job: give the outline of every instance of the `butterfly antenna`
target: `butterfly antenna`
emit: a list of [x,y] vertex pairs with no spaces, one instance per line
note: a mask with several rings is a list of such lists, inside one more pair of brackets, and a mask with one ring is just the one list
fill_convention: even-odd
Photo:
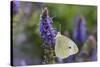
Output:
[[59,32],[61,32],[61,24],[59,22]]

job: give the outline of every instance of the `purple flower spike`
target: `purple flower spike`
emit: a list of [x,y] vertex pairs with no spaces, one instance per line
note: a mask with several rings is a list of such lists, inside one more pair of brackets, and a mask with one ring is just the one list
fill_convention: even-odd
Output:
[[81,46],[82,45],[86,38],[86,32],[85,21],[83,17],[78,15],[79,16],[75,17],[74,24],[75,24],[74,28],[75,27],[73,31],[73,37],[74,41],[79,45],[77,46]]
[[18,13],[20,6],[20,1],[13,0],[12,2],[11,0],[11,9],[13,10],[14,14]]
[[56,34],[56,31],[53,29],[51,23],[52,25],[52,20],[48,15],[48,9],[46,8],[44,8],[41,16],[40,17],[40,33],[41,37],[43,40],[45,42],[50,45],[54,45],[55,43],[55,39],[54,38]]

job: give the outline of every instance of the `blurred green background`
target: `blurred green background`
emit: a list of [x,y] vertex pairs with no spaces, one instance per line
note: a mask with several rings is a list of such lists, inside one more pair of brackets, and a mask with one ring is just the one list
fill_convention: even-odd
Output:
[[94,26],[97,26],[97,8],[96,6],[80,5],[63,4],[49,3],[30,2],[19,1],[15,1],[14,3],[15,5],[13,6],[13,10],[12,23],[11,23],[13,27],[12,29],[13,35],[13,64],[16,65],[28,65],[37,64],[41,64],[41,60],[42,60],[41,58],[43,54],[43,50],[40,46],[42,45],[42,41],[40,35],[39,29],[40,17],[43,8],[46,7],[48,8],[49,14],[50,17],[54,17],[53,22],[53,26],[58,32],[59,27],[59,23],[61,23],[61,30],[62,34],[66,34],[66,30],[68,33],[70,38],[71,36],[72,38],[73,24],[74,24],[73,21],[74,17],[78,14],[82,15],[85,18],[87,31],[87,35],[92,34],[96,34],[96,27]]

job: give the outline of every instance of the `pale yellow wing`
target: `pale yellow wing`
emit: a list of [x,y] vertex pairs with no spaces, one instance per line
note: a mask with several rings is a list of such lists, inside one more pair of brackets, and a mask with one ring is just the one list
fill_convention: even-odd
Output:
[[67,37],[60,34],[60,32],[58,32],[58,33],[55,39],[56,39],[55,50],[55,52],[56,56],[63,59],[69,57],[69,56],[77,53],[78,51],[78,49],[76,45],[72,40]]

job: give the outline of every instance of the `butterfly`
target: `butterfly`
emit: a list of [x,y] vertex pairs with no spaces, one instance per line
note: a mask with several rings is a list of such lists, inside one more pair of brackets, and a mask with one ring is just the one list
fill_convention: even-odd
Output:
[[55,38],[55,53],[56,57],[58,57],[62,59],[67,58],[71,55],[78,53],[78,50],[79,52],[77,45],[73,42],[75,41],[73,41],[69,38],[63,35],[62,36],[60,32],[58,32]]

